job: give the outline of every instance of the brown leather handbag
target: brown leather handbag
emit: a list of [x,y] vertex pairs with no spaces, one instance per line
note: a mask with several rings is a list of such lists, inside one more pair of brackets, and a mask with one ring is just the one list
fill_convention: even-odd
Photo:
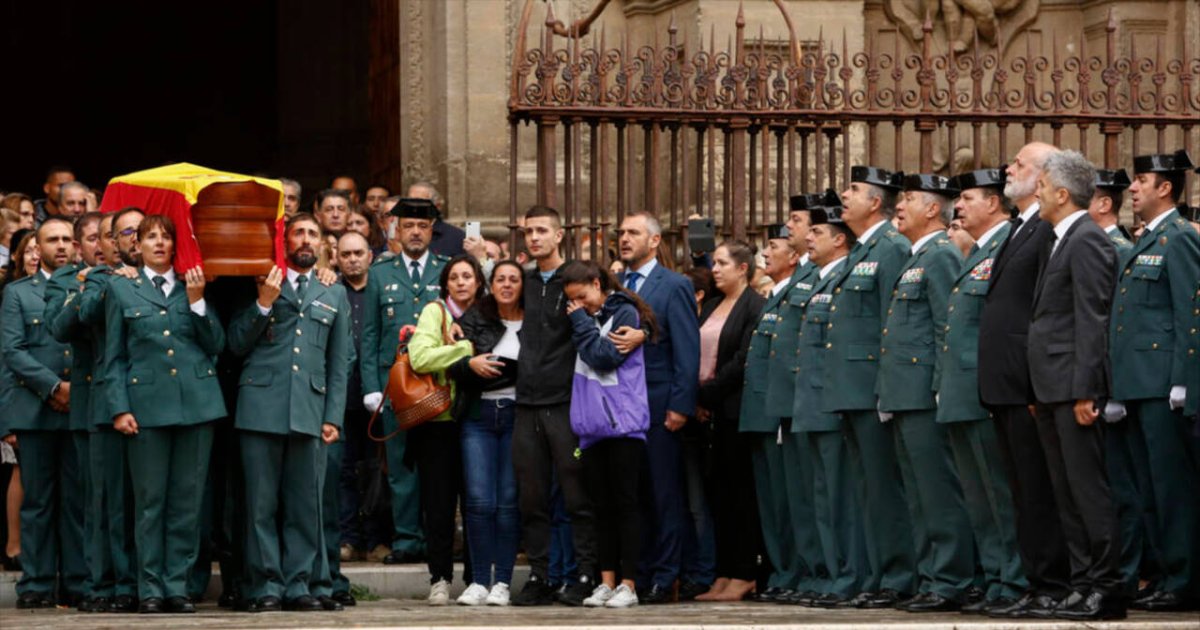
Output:
[[[411,334],[405,336],[406,327],[400,331],[395,361],[389,371],[384,393],[391,404],[399,428],[383,437],[374,437],[373,426],[382,411],[382,404],[373,413],[368,426],[368,435],[372,440],[383,442],[392,438],[402,431],[408,430],[435,418],[450,408],[452,404],[450,386],[438,384],[435,373],[423,374],[414,371],[409,360],[408,345]],[[447,345],[455,343],[450,334],[451,317],[443,304],[438,301],[443,317],[443,342]]]

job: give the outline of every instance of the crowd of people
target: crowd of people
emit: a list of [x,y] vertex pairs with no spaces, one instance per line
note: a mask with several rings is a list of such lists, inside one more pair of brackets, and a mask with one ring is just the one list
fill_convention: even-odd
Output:
[[[1200,336],[1200,235],[1182,198],[1191,162],[1185,152],[1135,157],[1132,172],[1097,169],[1079,153],[1031,142],[1005,167],[941,176],[855,166],[846,190],[793,196],[787,223],[765,226],[762,249],[730,238],[677,273],[657,218],[641,211],[620,218],[610,261],[564,260],[564,226],[556,209],[534,205],[523,214],[519,252],[448,224],[437,188],[418,181],[401,196],[339,176],[303,210],[300,184],[284,178],[286,266],[261,277],[206,278],[202,268],[176,269],[172,220],[139,208],[97,213],[97,196],[63,167],[49,171],[42,201],[14,192],[0,200],[0,253],[6,260],[0,346],[0,429],[8,488],[5,563],[21,565],[18,607],[76,606],[90,612],[193,613],[217,561],[223,579],[219,605],[249,612],[338,610],[356,603],[341,562],[427,563],[431,604],[626,607],[682,601],[756,601],[830,609],[892,608],[913,613],[954,611],[1005,618],[1120,619],[1128,609],[1191,611],[1200,606]],[[392,408],[390,372],[398,361],[450,392],[445,409]],[[510,593],[515,563],[522,552],[530,567],[523,588]],[[1128,190],[1136,237],[1119,224]],[[465,589],[450,598],[458,552]]]

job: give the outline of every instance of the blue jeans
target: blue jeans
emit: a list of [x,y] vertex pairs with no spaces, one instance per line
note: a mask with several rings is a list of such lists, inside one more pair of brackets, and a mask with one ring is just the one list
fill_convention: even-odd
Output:
[[516,404],[510,399],[480,401],[478,415],[471,417],[462,424],[461,438],[466,495],[464,519],[474,582],[490,586],[494,566],[494,581],[511,585],[520,529],[520,523],[511,442]]
[[557,482],[556,475],[552,475],[550,496],[551,504],[551,538],[549,554],[548,582],[552,587],[569,586],[578,581],[578,564],[575,557],[574,536],[570,517],[567,512],[561,488]]

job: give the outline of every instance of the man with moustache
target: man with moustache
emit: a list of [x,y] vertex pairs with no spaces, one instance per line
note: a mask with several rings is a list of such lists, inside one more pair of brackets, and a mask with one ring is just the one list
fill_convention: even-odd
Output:
[[9,391],[0,435],[15,435],[22,455],[22,481],[25,492],[20,514],[23,575],[16,585],[18,609],[45,608],[60,604],[74,607],[86,596],[88,569],[84,561],[83,518],[68,502],[80,502],[83,496],[68,415],[71,405],[71,346],[51,338],[45,312],[45,287],[53,272],[70,264],[75,255],[72,224],[64,219],[48,218],[38,229],[36,239],[41,256],[40,271],[9,284],[4,291],[2,318],[0,322],[0,350],[16,384]]
[[321,548],[321,477],[325,468],[314,464],[324,456],[320,445],[337,441],[345,406],[346,382],[351,356],[349,305],[341,286],[324,286],[312,276],[322,235],[314,217],[298,212],[285,225],[288,270],[274,267],[260,287],[257,303],[240,314],[229,326],[228,342],[233,353],[247,356],[240,380],[235,426],[238,430],[246,480],[247,520],[246,551],[251,612],[268,612],[283,609],[301,611],[323,610],[324,604],[310,593],[309,582]]
[[390,195],[388,188],[382,185],[376,184],[368,187],[366,191],[363,207],[370,211],[375,218],[381,221],[384,217],[384,203]]
[[62,185],[59,189],[59,197],[57,206],[60,213],[60,217],[73,222],[88,211],[88,198],[90,191],[88,187],[79,181],[72,181]]
[[1059,600],[1070,594],[1069,572],[1064,535],[1056,516],[1057,509],[1044,453],[1031,445],[1039,444],[1035,421],[1029,407],[1034,401],[1027,357],[1027,334],[1036,282],[1054,230],[1039,217],[1036,186],[1047,157],[1057,149],[1047,143],[1033,142],[1021,148],[1006,169],[1005,196],[1016,205],[1018,214],[1012,221],[1009,237],[995,258],[979,323],[978,369],[980,399],[995,419],[1000,451],[1013,496],[1018,547],[1030,588],[1011,606],[988,611],[990,616],[1014,618],[1048,618]]
[[410,185],[407,191],[407,198],[429,199],[436,208],[436,216],[433,226],[433,235],[430,248],[434,253],[449,258],[464,253],[464,246],[465,232],[458,227],[448,224],[445,220],[445,199],[431,182],[419,181]]
[[317,208],[315,216],[323,233],[338,235],[342,234],[346,229],[351,201],[349,194],[345,191],[331,188],[319,192],[316,200]]
[[956,274],[947,309],[944,344],[937,350],[937,423],[945,428],[984,578],[984,598],[964,605],[961,611],[968,614],[985,614],[1010,607],[1027,587],[1017,550],[1010,489],[1003,470],[995,427],[990,414],[979,401],[978,355],[979,317],[992,275],[996,255],[1010,233],[1009,214],[1003,203],[1004,173],[1001,169],[983,169],[958,175],[953,185],[961,191],[955,206],[965,232],[976,242]]

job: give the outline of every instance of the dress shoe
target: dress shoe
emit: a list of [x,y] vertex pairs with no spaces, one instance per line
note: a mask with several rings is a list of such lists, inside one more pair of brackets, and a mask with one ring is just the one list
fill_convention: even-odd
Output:
[[999,600],[993,605],[989,605],[984,613],[988,616],[995,618],[1052,618],[1058,603],[1052,596],[1042,594],[1026,593],[1020,598],[1005,605]]
[[421,557],[417,554],[398,550],[394,550],[382,558],[382,563],[386,565],[418,564],[422,562]]
[[820,594],[815,599],[814,597],[809,605],[810,607],[830,609],[838,608],[842,602],[846,601],[837,595],[828,593],[826,594]]
[[1007,604],[1014,601],[1008,598],[999,598],[996,600],[990,601],[984,598],[964,603],[960,610],[961,614],[973,614],[980,615],[985,614],[988,607],[1003,601]]
[[906,611],[911,604],[917,603],[925,600],[931,594],[927,593],[919,593],[911,597],[902,600],[896,603],[894,607],[899,610]]
[[677,597],[679,601],[693,601],[697,596],[707,592],[710,588],[709,585],[698,584],[698,583],[687,581],[680,584]]
[[801,590],[795,590],[785,603],[792,605],[797,605],[810,607],[813,600],[821,595],[820,594],[811,590],[799,591]]
[[929,593],[919,601],[915,601],[903,610],[912,613],[945,612],[960,610],[962,606],[959,601],[933,593]]
[[344,607],[340,602],[336,601],[333,597],[322,595],[316,597],[321,606],[321,609],[325,611],[343,611]]
[[218,607],[223,608],[232,609],[236,608],[237,604],[244,598],[239,589],[230,589],[222,592],[218,599]]
[[639,594],[638,599],[638,603],[642,605],[664,604],[673,602],[672,594],[669,588],[665,588],[658,585],[652,585],[650,588],[645,590],[643,594]]
[[338,603],[346,607],[356,606],[357,602],[351,593],[347,591],[336,591],[332,593],[331,598]]
[[768,588],[758,593],[754,596],[753,600],[758,602],[767,603],[773,602],[775,597],[782,589],[778,587],[768,587]]
[[1083,621],[1124,619],[1127,615],[1126,604],[1117,597],[1109,596],[1097,591],[1093,591],[1085,596],[1079,593],[1073,593],[1055,612],[1056,617],[1065,619]]
[[24,593],[18,597],[17,604],[17,609],[27,609],[50,608],[54,607],[54,602],[51,596],[47,593]]
[[772,598],[771,603],[780,604],[791,604],[791,598],[795,597],[799,591],[792,589],[782,589]]
[[865,609],[872,609],[893,608],[900,601],[907,598],[907,594],[902,594],[892,589],[884,589],[873,597],[864,602],[861,607]]
[[877,595],[873,592],[868,592],[864,591],[848,599],[842,601],[837,604],[837,608],[860,608],[864,607],[865,603]]
[[138,611],[138,603],[136,598],[130,595],[117,595],[110,603],[109,608],[109,612],[114,613],[134,613]]
[[250,603],[246,611],[252,613],[273,612],[278,612],[282,610],[281,602],[279,598],[274,596],[264,596]]
[[95,598],[87,597],[78,602],[77,609],[80,612],[88,613],[97,612],[95,609]]
[[188,614],[196,612],[195,605],[186,597],[167,597],[163,606],[163,610],[168,613],[179,614]]
[[304,612],[319,611],[324,609],[321,602],[316,598],[310,595],[304,595],[291,599],[285,600],[282,608],[286,611],[295,611]]
[[100,613],[106,613],[111,612],[112,600],[106,597],[96,597],[91,599],[91,612]]
[[142,599],[139,604],[138,612],[141,614],[157,614],[163,612],[163,600],[160,598],[153,597],[151,598]]
[[1174,612],[1185,611],[1194,609],[1195,604],[1175,593],[1160,591],[1153,594],[1153,597],[1141,601],[1140,610],[1159,612]]

